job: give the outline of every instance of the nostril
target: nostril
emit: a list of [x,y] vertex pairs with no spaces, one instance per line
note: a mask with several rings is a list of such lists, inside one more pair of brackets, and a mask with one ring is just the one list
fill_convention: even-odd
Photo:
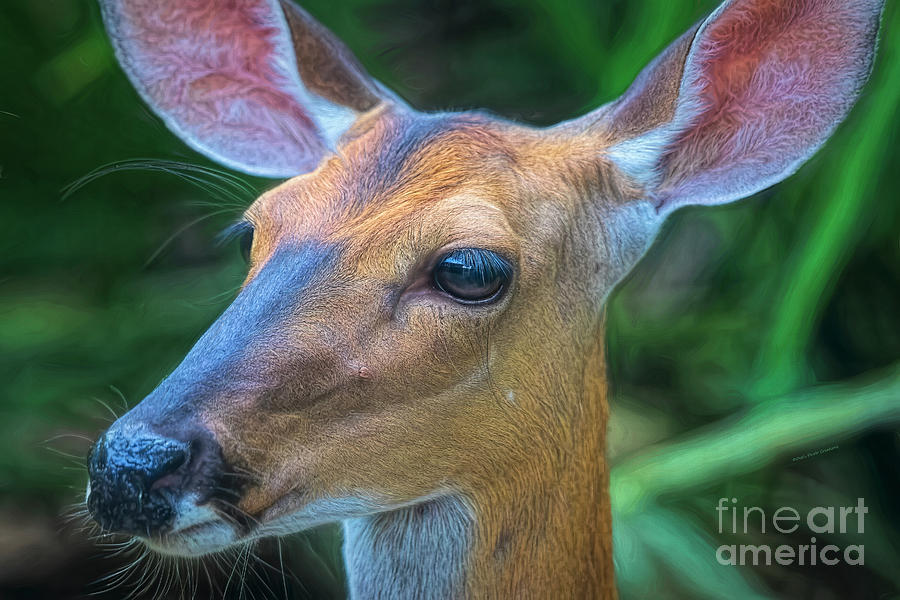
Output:
[[150,488],[151,491],[167,488],[176,488],[180,487],[184,484],[185,476],[183,467],[189,463],[189,453],[185,452],[182,456],[166,465],[165,469],[160,470],[156,479],[151,481]]
[[190,460],[190,449],[187,443],[149,434],[139,435],[114,430],[106,433],[93,448],[88,459],[91,484],[88,507],[93,516],[104,528],[115,531],[148,535],[170,524],[175,516],[174,500],[177,495],[176,489],[183,485],[185,466]]
[[157,489],[165,487],[173,487],[180,484],[183,477],[179,474],[179,470],[190,461],[190,451],[189,446],[175,442],[175,445],[168,445],[158,451],[156,456],[150,459],[156,462],[151,464],[147,474],[146,482],[151,491]]
[[178,507],[186,500],[198,505],[217,499],[226,490],[239,487],[228,478],[221,447],[209,430],[193,428],[172,432],[176,439],[158,435],[143,429],[137,430],[114,426],[94,446],[89,454],[90,490],[87,501],[92,516],[106,530],[149,536],[165,531],[176,522]]

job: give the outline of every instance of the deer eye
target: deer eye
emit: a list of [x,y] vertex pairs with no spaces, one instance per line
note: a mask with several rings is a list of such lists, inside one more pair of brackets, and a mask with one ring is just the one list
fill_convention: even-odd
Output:
[[470,248],[465,248],[452,251],[440,259],[433,271],[433,279],[435,287],[462,303],[485,303],[497,299],[510,280],[512,273],[512,267],[504,258],[489,250]]
[[254,236],[254,231],[251,226],[241,233],[238,241],[241,254],[245,262],[249,264],[250,260]]
[[251,252],[254,238],[254,226],[249,222],[243,220],[233,224],[220,233],[218,237],[218,241],[219,245],[227,243],[237,238],[240,252],[245,262],[250,263]]

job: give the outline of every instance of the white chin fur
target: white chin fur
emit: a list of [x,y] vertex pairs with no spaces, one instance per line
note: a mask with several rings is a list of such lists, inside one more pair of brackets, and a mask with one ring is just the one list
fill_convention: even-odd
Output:
[[215,553],[226,549],[239,541],[232,527],[221,521],[196,526],[187,531],[170,533],[161,539],[144,539],[144,544],[156,552],[168,555],[186,557],[197,557]]
[[176,508],[176,518],[172,527],[172,531],[161,538],[144,540],[145,544],[154,551],[164,554],[187,557],[211,554],[226,549],[240,541],[234,528],[207,505],[197,505],[194,497],[188,497],[181,500]]
[[309,503],[296,510],[284,513],[275,506],[268,515],[264,515],[263,522],[245,537],[240,537],[235,529],[206,505],[197,505],[192,497],[184,498],[177,507],[175,521],[171,532],[162,538],[144,540],[145,544],[153,550],[164,554],[189,557],[215,553],[236,545],[267,537],[288,535],[328,523],[338,522],[348,518],[362,517],[387,510],[393,510],[438,497],[444,493],[433,493],[409,502],[391,504],[385,500],[359,495],[349,495],[345,497],[321,499]]

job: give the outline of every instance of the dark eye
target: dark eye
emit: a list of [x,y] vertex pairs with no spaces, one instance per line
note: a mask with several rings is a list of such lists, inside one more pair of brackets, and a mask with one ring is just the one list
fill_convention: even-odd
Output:
[[468,248],[453,251],[441,258],[433,270],[433,278],[435,286],[458,301],[466,303],[477,303],[495,300],[508,283],[512,274],[512,268],[508,262],[497,254],[488,250]]
[[254,227],[249,221],[240,221],[228,227],[218,235],[218,241],[219,245],[231,242],[232,240],[237,239],[240,251],[246,263],[250,262],[251,253],[254,237]]
[[250,261],[251,254],[254,236],[254,231],[252,226],[241,233],[238,241],[241,254],[245,262],[249,263]]

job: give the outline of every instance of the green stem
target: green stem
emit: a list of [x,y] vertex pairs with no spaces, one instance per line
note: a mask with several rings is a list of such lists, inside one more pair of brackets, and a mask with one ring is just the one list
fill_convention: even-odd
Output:
[[793,394],[776,403],[765,403],[754,407],[744,416],[726,427],[716,423],[705,431],[683,440],[650,448],[614,468],[611,475],[611,486],[614,509],[623,513],[639,509],[646,502],[668,492],[696,488],[721,478],[758,470],[777,458],[789,453],[806,454],[833,445],[840,440],[874,425],[900,421],[900,362],[880,373],[881,377],[872,382],[868,377],[851,383],[812,387]]

